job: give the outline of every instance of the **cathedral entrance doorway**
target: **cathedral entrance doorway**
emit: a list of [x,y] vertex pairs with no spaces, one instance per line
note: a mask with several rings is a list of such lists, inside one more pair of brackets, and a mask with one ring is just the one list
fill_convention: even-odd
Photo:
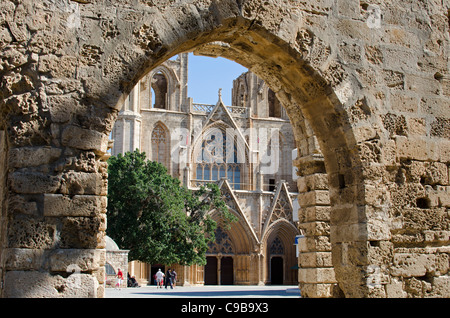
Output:
[[233,258],[231,257],[222,257],[221,260],[221,267],[220,271],[221,285],[233,285],[234,281],[233,276]]
[[207,256],[207,263],[205,266],[205,274],[204,285],[234,285],[234,274],[233,257],[227,257]]
[[214,256],[208,256],[207,258],[206,256],[207,263],[204,270],[205,274],[204,284],[207,285],[217,285],[218,282],[217,277],[217,267],[218,263],[217,262],[217,258]]
[[271,260],[270,264],[271,276],[270,275],[271,281],[271,285],[282,285],[283,283],[283,275],[284,277],[283,268],[283,258],[279,256],[275,257],[272,257]]

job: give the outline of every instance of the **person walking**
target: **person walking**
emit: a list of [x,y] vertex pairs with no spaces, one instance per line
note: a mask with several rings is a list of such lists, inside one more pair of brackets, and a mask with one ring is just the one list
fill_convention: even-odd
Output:
[[167,286],[170,285],[171,289],[173,289],[173,285],[172,280],[173,279],[171,269],[170,271],[170,267],[167,271],[166,276],[165,289],[167,289]]
[[118,268],[118,270],[116,282],[115,288],[120,290],[121,285],[123,278],[123,274],[120,268]]
[[173,279],[172,283],[173,287],[176,287],[177,278],[177,274],[175,270],[173,268],[172,273],[173,277],[171,278]]
[[162,288],[165,275],[164,274],[161,270],[162,269],[158,269],[158,271],[155,275],[156,279],[157,288]]

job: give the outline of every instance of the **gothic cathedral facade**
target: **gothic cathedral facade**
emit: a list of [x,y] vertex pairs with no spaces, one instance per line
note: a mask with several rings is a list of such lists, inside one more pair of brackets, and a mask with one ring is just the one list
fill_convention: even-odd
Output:
[[[210,245],[205,266],[194,265],[187,267],[170,264],[177,272],[179,285],[214,285],[237,284],[247,285],[276,284],[290,284],[297,285],[298,273],[295,238],[299,235],[296,174],[291,161],[296,157],[296,147],[291,124],[282,106],[271,89],[253,73],[247,71],[233,81],[232,105],[224,105],[219,92],[217,104],[198,104],[188,96],[188,53],[183,53],[155,68],[140,80],[126,99],[112,132],[113,145],[112,155],[138,149],[147,154],[147,158],[162,163],[173,177],[179,178],[185,186],[194,189],[208,182],[217,182],[230,210],[239,219],[228,228],[221,225],[219,215],[211,211],[212,216],[218,223],[215,243]],[[167,268],[169,264],[147,264],[134,261],[129,263],[128,272],[143,284],[152,284],[154,273],[160,268]]]

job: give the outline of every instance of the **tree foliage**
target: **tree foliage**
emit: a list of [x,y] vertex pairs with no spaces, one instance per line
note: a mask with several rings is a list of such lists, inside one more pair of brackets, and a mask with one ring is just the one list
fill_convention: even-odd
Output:
[[121,248],[130,250],[128,259],[151,263],[191,265],[195,264],[204,265],[206,261],[205,254],[208,248],[208,242],[215,239],[214,231],[216,227],[216,223],[207,213],[214,209],[219,210],[227,224],[236,218],[230,213],[221,197],[220,191],[216,184],[211,184],[196,191],[189,190],[181,185],[179,180],[172,177],[167,173],[167,169],[159,163],[147,160],[145,154],[137,150],[123,155],[113,156],[109,159],[108,176],[108,207],[107,211],[108,223],[107,233]]

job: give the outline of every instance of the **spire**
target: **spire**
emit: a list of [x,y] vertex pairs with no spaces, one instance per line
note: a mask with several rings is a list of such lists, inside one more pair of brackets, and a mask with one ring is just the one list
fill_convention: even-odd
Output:
[[218,99],[219,97],[218,102],[221,102],[223,105],[222,96],[222,88],[219,88],[218,93]]

